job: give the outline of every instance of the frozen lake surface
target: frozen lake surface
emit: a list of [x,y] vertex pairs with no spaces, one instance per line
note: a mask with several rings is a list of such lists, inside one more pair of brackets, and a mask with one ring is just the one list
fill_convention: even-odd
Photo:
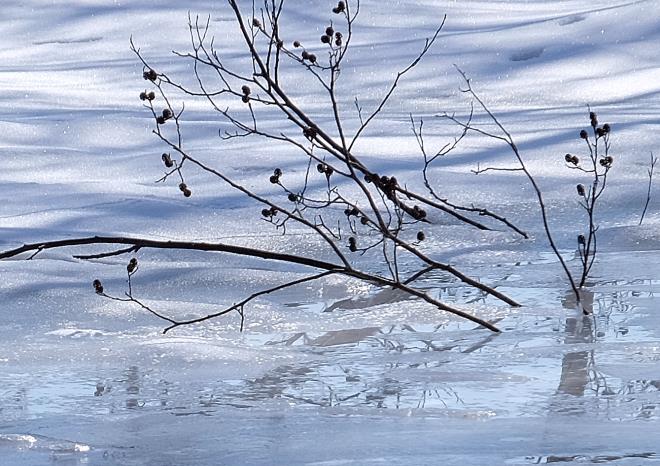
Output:
[[[410,130],[409,112],[427,119],[429,146],[440,147],[457,136],[457,127],[433,117],[446,111],[464,115],[468,109],[453,62],[470,74],[479,93],[511,131],[543,188],[560,250],[575,268],[575,238],[585,223],[574,194],[579,175],[563,166],[564,153],[580,151],[578,131],[587,124],[587,104],[612,125],[616,161],[598,219],[600,255],[587,289],[593,316],[579,316],[557,260],[548,249],[528,183],[518,172],[472,175],[476,166],[512,164],[511,154],[494,142],[475,136],[429,172],[444,194],[458,203],[476,203],[507,215],[532,235],[527,241],[508,231],[480,232],[436,215],[421,248],[523,303],[512,309],[439,273],[426,275],[422,287],[441,300],[495,322],[504,331],[497,335],[389,291],[334,277],[265,297],[247,306],[244,332],[236,315],[162,334],[162,323],[135,306],[96,297],[90,283],[99,276],[109,291],[123,293],[127,256],[84,262],[71,257],[84,248],[43,252],[31,260],[0,261],[0,465],[205,465],[228,464],[387,465],[595,464],[642,465],[660,463],[660,197],[653,195],[644,224],[637,226],[646,195],[649,152],[657,150],[660,107],[658,1],[467,1],[386,2],[363,0],[350,67],[343,74],[349,107],[358,91],[366,108],[378,101],[385,86],[447,14],[447,24],[427,59],[411,74],[357,150],[379,171],[393,171],[412,186],[423,163]],[[0,251],[28,242],[103,234],[229,242],[309,255],[319,244],[299,231],[283,237],[255,218],[261,209],[206,174],[190,171],[187,179],[195,195],[186,200],[174,183],[153,183],[162,176],[161,145],[151,135],[151,119],[137,97],[144,87],[142,68],[127,47],[131,35],[149,60],[178,76],[190,76],[190,66],[169,53],[188,49],[187,13],[211,14],[211,27],[231,61],[242,53],[224,2],[118,2],[10,0],[3,3],[0,50]],[[219,310],[261,287],[299,276],[304,270],[211,254],[143,250],[134,284],[139,295],[160,309],[189,317]],[[304,163],[286,148],[251,140],[218,142],[219,121],[198,102],[191,102],[183,122],[190,149],[246,185],[274,196],[266,179],[276,165],[295,181],[305,176]],[[291,0],[285,31],[316,42],[331,2],[318,11]],[[301,73],[293,76],[292,94],[321,122],[329,116],[300,82]]]

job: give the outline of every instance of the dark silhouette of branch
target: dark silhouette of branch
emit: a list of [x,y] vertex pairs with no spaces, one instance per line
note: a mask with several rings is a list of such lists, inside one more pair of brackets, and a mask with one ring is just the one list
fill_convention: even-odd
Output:
[[[139,238],[94,236],[94,237],[75,238],[27,244],[16,248],[0,252],[0,260],[15,257],[23,253],[74,246],[104,244],[127,244],[137,248],[196,250],[201,251],[227,253],[301,265],[354,278],[380,286],[388,286],[398,289],[423,300],[439,309],[469,320],[493,331],[500,332],[495,326],[484,320],[465,312],[447,305],[431,297],[423,291],[413,288],[407,284],[373,274],[357,270],[349,266],[344,266],[307,257],[219,243],[176,241],[162,241]],[[155,315],[174,324],[173,319],[162,316],[135,299],[130,288],[127,298],[113,298],[119,300],[134,302],[140,305]],[[284,284],[271,291],[258,292],[257,296],[269,292],[276,291],[290,285]]]
[[649,180],[648,182],[647,195],[644,207],[639,221],[639,225],[642,225],[643,221],[649,205],[651,198],[652,185],[655,166],[658,160],[651,152],[650,157],[650,161],[649,168],[647,171]]

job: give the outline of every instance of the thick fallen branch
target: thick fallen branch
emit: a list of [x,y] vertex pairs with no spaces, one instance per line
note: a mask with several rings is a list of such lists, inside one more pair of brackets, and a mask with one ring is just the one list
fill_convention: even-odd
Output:
[[[24,253],[31,253],[30,258],[45,250],[74,246],[106,244],[118,244],[132,246],[114,252],[118,254],[146,248],[163,249],[192,250],[227,253],[301,265],[329,272],[312,277],[316,279],[331,273],[351,277],[380,286],[387,286],[400,290],[418,298],[440,309],[476,323],[494,332],[499,332],[498,328],[489,322],[436,300],[423,291],[409,285],[420,276],[415,275],[403,283],[395,280],[358,270],[350,266],[342,265],[302,256],[220,243],[177,241],[165,241],[140,238],[101,236],[74,238],[36,243],[26,244],[20,247],[0,252],[0,259],[6,259],[18,256]],[[242,306],[258,296],[276,291],[300,282],[299,279],[254,294],[237,304],[223,311],[187,321],[177,321],[154,311],[133,297],[130,290],[126,299],[116,299],[136,303],[158,317],[167,321],[171,324],[166,330],[182,325],[201,322],[227,313],[233,310],[239,310],[242,314]],[[481,289],[496,297],[505,296],[491,288],[479,283]],[[108,257],[112,252],[94,255],[77,257]],[[445,267],[431,267],[446,271]],[[98,294],[106,295],[102,291]]]

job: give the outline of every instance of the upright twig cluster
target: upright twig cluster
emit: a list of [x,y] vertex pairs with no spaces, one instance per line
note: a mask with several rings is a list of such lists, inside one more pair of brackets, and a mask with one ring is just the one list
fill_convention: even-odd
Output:
[[[479,174],[489,171],[521,171],[529,181],[534,191],[540,210],[545,235],[567,278],[578,303],[578,307],[586,314],[590,311],[582,305],[581,290],[585,285],[596,259],[598,225],[595,218],[596,208],[606,187],[609,172],[614,161],[610,153],[610,124],[599,125],[597,115],[590,111],[589,116],[591,133],[583,128],[578,135],[587,145],[587,155],[584,162],[576,155],[566,154],[565,161],[568,168],[580,171],[589,177],[589,181],[576,187],[580,206],[587,215],[586,233],[577,234],[577,249],[580,261],[580,271],[576,276],[571,270],[556,244],[550,225],[548,211],[543,194],[536,179],[530,171],[520,151],[511,134],[475,91],[470,80],[464,72],[457,68],[466,86],[462,91],[470,96],[496,127],[497,133],[472,124],[474,109],[471,107],[468,119],[463,121],[452,115],[442,115],[461,127],[463,132],[457,143],[467,132],[472,131],[505,143],[511,150],[517,162],[514,167],[479,167],[472,172]],[[447,147],[447,151],[453,150],[457,144]],[[427,167],[430,159],[425,156],[425,160]],[[648,176],[652,177],[652,170]]]

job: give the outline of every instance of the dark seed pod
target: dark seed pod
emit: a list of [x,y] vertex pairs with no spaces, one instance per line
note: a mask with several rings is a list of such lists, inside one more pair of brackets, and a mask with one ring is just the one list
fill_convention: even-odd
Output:
[[293,42],[293,47],[298,48],[301,46],[301,43],[297,40]]
[[606,123],[607,124],[604,124],[602,128],[605,133],[610,133],[611,129],[610,125]]
[[274,207],[271,207],[270,210],[270,215],[272,216],[276,216],[278,213],[278,209]]
[[183,190],[184,197],[190,197],[192,193],[190,189],[189,188],[185,188],[187,189]]
[[579,163],[579,158],[577,156],[573,156],[571,162],[572,163],[575,165],[578,165]]
[[243,94],[246,95],[250,95],[251,91],[250,87],[246,85],[243,85],[241,89]]
[[301,56],[303,60],[307,60],[308,59],[310,55],[307,51],[303,51],[301,55]]
[[585,245],[586,240],[584,235],[580,234],[579,236],[578,234],[577,240],[579,245]]
[[328,177],[328,178],[334,173],[334,169],[332,167],[328,166],[326,166],[325,171],[326,177]]
[[361,217],[360,221],[362,225],[367,225],[369,222],[368,218],[366,217]]
[[329,44],[331,41],[331,37],[330,37],[326,35],[322,35],[320,39],[322,43],[327,44]]
[[313,54],[309,54],[308,58],[309,60],[312,64],[316,63],[317,59],[315,55]]
[[567,153],[565,156],[565,161],[568,163],[572,163],[573,157],[572,155]]
[[263,217],[270,217],[272,216],[271,211],[270,209],[262,209],[261,213]]
[[162,160],[166,167],[168,168],[172,168],[174,164],[172,159],[171,158],[170,154],[166,153],[163,153],[162,156]]
[[314,128],[312,127],[308,127],[303,129],[303,134],[307,139],[311,139],[310,140],[315,138],[317,134],[317,130]]
[[597,116],[594,112],[590,112],[590,114],[589,114],[591,126],[595,129],[598,124],[598,121]]
[[158,116],[156,119],[157,124],[161,125],[165,123],[165,118],[161,116]]
[[242,102],[245,103],[249,103],[250,99],[248,95],[243,95],[241,98]]
[[335,39],[339,40],[343,39],[341,38],[343,37],[341,32],[335,32]]
[[147,100],[152,101],[155,99],[155,93],[152,91],[150,91],[147,95]]
[[341,38],[337,38],[336,40],[335,38],[335,44],[338,48],[339,47],[342,45],[342,40]]
[[316,168],[319,173],[325,173],[325,165],[321,163],[319,163]]
[[143,91],[143,92],[140,93],[139,97],[141,101],[143,101],[147,100],[147,93]]
[[97,294],[102,294],[104,291],[103,285],[99,279],[95,279],[93,282],[93,286]]
[[578,195],[583,196],[585,195],[585,188],[582,184],[578,184],[576,187]]
[[253,19],[252,23],[254,27],[259,28],[261,28],[261,24],[259,20],[257,18],[253,18]]
[[425,239],[425,233],[423,231],[419,231],[416,236],[418,241],[424,241]]
[[158,77],[157,73],[152,69],[148,69],[143,72],[143,78],[146,80],[152,81],[152,82],[156,80]]
[[347,208],[344,210],[344,214],[347,216],[350,216],[351,214],[351,210]]
[[333,30],[332,26],[328,26],[325,31],[325,34],[328,36],[332,36],[334,33],[334,28]]
[[586,130],[581,130],[580,133],[580,138],[585,139],[585,140],[588,139],[588,134]]
[[282,170],[280,168],[276,168],[276,170],[275,168],[273,174],[278,177],[282,176]]
[[276,43],[277,48],[281,49],[284,45],[284,41],[280,39]]
[[296,202],[298,201],[298,197],[297,195],[293,193],[289,193],[288,196],[288,200],[291,202]]
[[179,187],[180,191],[184,191],[189,188],[185,185],[187,184],[183,182],[181,183],[180,183],[178,187]]
[[597,137],[602,137],[606,134],[603,128],[599,127],[597,128],[596,129],[596,133]]
[[278,184],[279,182],[279,177],[275,175],[271,175],[269,179],[271,184]]
[[349,237],[349,241],[348,239],[349,245],[349,250],[352,252],[358,251],[357,250],[356,240],[355,237]]
[[168,108],[164,109],[163,108],[162,115],[165,120],[170,119],[174,116],[173,115],[172,111]]
[[132,258],[129,262],[127,266],[127,270],[129,274],[130,274],[134,273],[137,267],[138,263],[138,262],[136,258]]

